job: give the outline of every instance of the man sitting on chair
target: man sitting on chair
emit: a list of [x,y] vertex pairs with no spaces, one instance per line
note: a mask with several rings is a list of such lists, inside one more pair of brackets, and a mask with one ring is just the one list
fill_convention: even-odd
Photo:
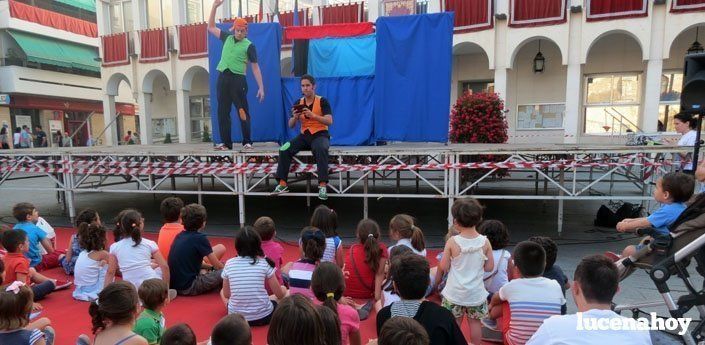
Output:
[[315,94],[315,78],[310,75],[302,75],[301,80],[301,89],[304,96],[299,101],[295,103],[292,117],[288,121],[289,128],[293,128],[297,122],[301,122],[301,134],[283,145],[280,150],[277,172],[275,176],[279,182],[272,194],[278,194],[288,192],[287,179],[293,157],[301,150],[311,150],[316,161],[319,185],[318,197],[322,200],[327,200],[328,164],[330,137],[328,128],[333,122],[330,105],[327,99]]

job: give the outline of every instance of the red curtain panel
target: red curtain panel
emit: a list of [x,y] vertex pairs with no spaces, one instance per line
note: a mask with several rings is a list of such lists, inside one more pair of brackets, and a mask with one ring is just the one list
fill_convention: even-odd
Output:
[[644,17],[648,15],[648,0],[587,0],[587,21],[595,21],[617,19],[621,18]]
[[687,12],[701,11],[705,11],[705,0],[671,0],[671,7],[670,12],[676,13]]
[[186,59],[192,59],[207,56],[208,51],[207,46],[207,23],[199,23],[197,24],[178,26],[179,44],[179,59],[185,60]]
[[101,41],[103,50],[103,66],[109,67],[110,66],[116,66],[129,64],[128,49],[128,38],[127,33],[120,33],[118,34],[110,35],[101,37]]
[[319,26],[296,26],[286,27],[284,31],[284,37],[289,40],[298,39],[313,39],[327,37],[350,37],[370,34],[374,32],[373,23],[367,22],[361,23],[335,24],[330,24]]
[[445,0],[445,11],[449,11],[455,12],[455,16],[454,23],[456,32],[463,32],[478,31],[493,28],[493,0]]
[[363,6],[359,3],[353,3],[349,4],[342,4],[319,7],[319,12],[322,19],[322,24],[358,23],[363,21]]
[[167,28],[159,28],[157,29],[140,31],[140,45],[141,49],[139,62],[143,63],[149,63],[160,62],[168,60],[167,43]]
[[97,25],[87,21],[50,11],[11,0],[9,2],[10,16],[14,18],[35,23],[78,34],[91,37],[98,37]]
[[[294,11],[288,11],[286,12],[280,13],[279,18],[279,22],[282,27],[285,28],[294,26]],[[300,9],[298,12],[298,26],[306,26],[310,25],[308,17],[308,9]],[[287,39],[285,36],[281,45],[291,45],[293,40]]]
[[510,6],[509,27],[522,27],[537,26],[561,24],[566,22],[566,14],[567,0],[510,0]]

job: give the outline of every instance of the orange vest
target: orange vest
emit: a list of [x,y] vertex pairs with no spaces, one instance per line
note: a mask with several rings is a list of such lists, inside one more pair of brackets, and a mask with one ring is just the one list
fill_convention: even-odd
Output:
[[[301,121],[301,133],[304,133],[307,129],[312,135],[320,131],[328,130],[328,126],[325,125],[313,119],[308,119],[302,116]],[[321,96],[316,95],[313,103],[312,112],[319,116],[324,116],[321,106]],[[301,98],[300,103],[306,105],[305,98]]]

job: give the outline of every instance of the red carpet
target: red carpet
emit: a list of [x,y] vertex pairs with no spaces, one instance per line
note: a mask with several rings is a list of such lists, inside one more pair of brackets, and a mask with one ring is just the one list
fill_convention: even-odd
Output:
[[[44,311],[41,316],[50,318],[56,331],[56,344],[73,344],[77,336],[82,333],[91,335],[91,322],[88,313],[88,302],[75,301],[71,296],[73,288],[53,293],[40,303],[44,306]],[[186,323],[192,327],[196,334],[199,341],[207,340],[213,327],[219,319],[227,314],[225,306],[221,302],[216,292],[210,294],[196,297],[186,297],[180,296],[165,308],[165,316],[168,326],[180,323]],[[362,343],[366,344],[369,339],[376,338],[375,313],[368,319],[361,322]],[[227,249],[225,258],[232,258],[235,254],[233,239],[219,237],[209,237],[212,244],[223,243]],[[57,229],[57,248],[62,249],[67,248],[69,239],[74,230],[71,229]],[[266,344],[267,327],[253,327],[252,332],[255,345]],[[293,261],[298,258],[298,247],[285,244],[284,262]],[[62,279],[68,279],[60,268],[41,272],[53,278]],[[429,259],[434,266],[436,251],[429,251]],[[156,240],[156,234],[146,234],[146,238]],[[462,328],[467,337],[468,331],[465,322]]]

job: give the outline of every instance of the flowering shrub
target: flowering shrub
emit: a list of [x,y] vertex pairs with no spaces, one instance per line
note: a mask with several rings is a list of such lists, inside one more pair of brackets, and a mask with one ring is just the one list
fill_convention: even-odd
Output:
[[[450,123],[451,127],[449,136],[452,143],[505,143],[508,139],[507,130],[508,126],[504,111],[504,103],[496,93],[474,93],[467,92],[458,98],[451,112]],[[476,156],[461,157],[461,162],[478,162],[503,161],[506,156],[484,155]],[[469,171],[463,170],[461,176],[463,181],[484,175],[488,171],[474,169]],[[507,175],[506,169],[495,170],[495,176],[501,177]]]
[[508,140],[507,131],[508,125],[503,111],[504,107],[503,102],[496,93],[480,93],[472,94],[466,91],[456,102],[451,113],[451,118],[450,141],[453,143],[504,143]]

